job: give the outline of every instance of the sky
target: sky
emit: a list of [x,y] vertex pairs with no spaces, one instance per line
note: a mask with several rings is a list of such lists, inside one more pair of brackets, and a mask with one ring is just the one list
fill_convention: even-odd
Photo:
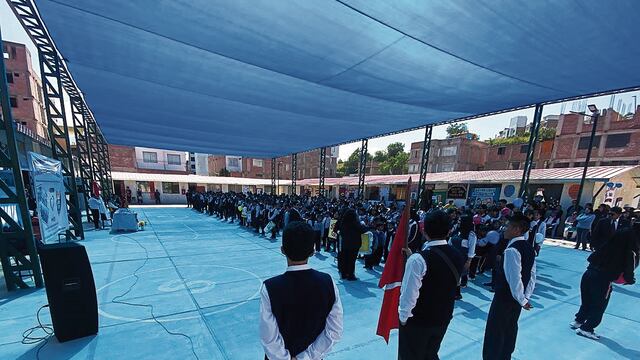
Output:
[[[635,101],[640,99],[640,91],[616,94],[612,101],[612,95],[601,96],[581,101],[570,101],[563,105],[559,103],[545,106],[543,110],[543,116],[554,114],[567,113],[572,110],[582,111],[587,104],[595,104],[600,109],[608,108],[612,102],[617,109],[618,104],[632,109]],[[494,137],[500,131],[507,127],[512,117],[525,115],[530,123],[533,118],[534,108],[532,108],[479,118],[466,122],[470,132],[477,134],[481,140],[486,140]],[[39,69],[36,49],[9,7],[5,1],[0,0],[0,23],[3,39],[26,44],[32,55],[33,69]],[[405,146],[405,151],[409,151],[411,143],[424,140],[424,129],[369,140],[368,151],[372,154],[379,150],[384,150],[388,144],[395,142],[402,142]],[[352,152],[360,146],[360,141],[340,146],[339,153],[339,159],[346,160]],[[442,139],[446,137],[446,125],[434,126],[432,139]]]

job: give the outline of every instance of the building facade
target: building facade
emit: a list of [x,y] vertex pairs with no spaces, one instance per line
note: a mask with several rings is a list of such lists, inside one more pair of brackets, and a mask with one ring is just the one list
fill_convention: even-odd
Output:
[[[465,171],[472,171],[483,170],[485,166],[487,150],[488,144],[477,140],[470,139],[464,136],[448,139],[432,139],[427,171],[431,173],[440,172]],[[419,173],[422,159],[422,148],[423,142],[416,142],[411,145],[410,157],[408,163],[409,173]]]
[[[487,149],[487,154],[485,168],[487,170],[518,170],[524,168],[524,164],[526,160],[528,152],[528,143],[523,143],[519,144],[489,145]],[[555,140],[551,139],[540,142],[536,145],[532,168],[549,168]]]
[[26,127],[39,137],[48,139],[47,123],[44,108],[42,86],[41,81],[37,73],[33,70],[32,65],[31,54],[24,44],[16,43],[7,41],[3,41],[3,54],[5,63],[7,82],[9,86],[10,100],[10,104],[14,121]]
[[[603,110],[598,120],[595,137],[593,143],[589,166],[603,166],[636,165],[640,163],[640,114],[639,107],[633,115],[624,116],[612,109]],[[584,166],[586,159],[593,123],[591,117],[578,114],[563,114],[559,120],[551,162],[551,166],[557,168],[565,167]]]

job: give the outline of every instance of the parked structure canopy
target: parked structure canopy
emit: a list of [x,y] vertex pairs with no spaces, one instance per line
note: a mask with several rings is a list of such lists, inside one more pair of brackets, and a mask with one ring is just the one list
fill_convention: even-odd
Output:
[[415,127],[596,93],[635,88],[640,85],[637,62],[640,57],[639,1],[630,0],[610,1],[482,1],[460,0],[439,1],[379,0],[293,1],[184,0],[176,1],[136,0],[37,0],[40,15],[107,138],[110,143],[200,152],[273,157]]

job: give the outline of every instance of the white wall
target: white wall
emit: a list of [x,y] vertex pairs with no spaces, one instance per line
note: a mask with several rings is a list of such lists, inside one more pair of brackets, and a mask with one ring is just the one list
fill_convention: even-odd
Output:
[[[137,167],[145,169],[166,170],[185,171],[188,157],[188,152],[183,152],[167,150],[141,147],[135,147],[136,159]],[[147,163],[143,161],[143,152],[151,152],[156,153],[157,159],[157,163]],[[169,164],[167,155],[180,155],[180,164]]]

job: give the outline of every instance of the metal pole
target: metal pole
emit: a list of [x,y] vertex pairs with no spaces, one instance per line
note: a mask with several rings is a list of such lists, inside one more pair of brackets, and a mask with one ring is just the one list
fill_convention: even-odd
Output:
[[416,205],[416,210],[418,210],[421,205],[426,205],[421,203],[422,199],[422,194],[425,189],[426,183],[426,175],[428,171],[428,164],[430,153],[430,149],[432,134],[433,125],[427,125],[425,129],[425,135],[422,148],[422,154],[420,170],[420,176],[419,181],[417,198]]
[[292,165],[292,169],[291,190],[291,194],[294,195],[296,194],[296,190],[297,172],[297,153],[293,153],[291,157]]
[[272,195],[276,194],[276,157],[272,158],[271,167],[271,193]]
[[359,178],[357,200],[363,200],[364,198],[365,187],[366,165],[368,149],[368,139],[364,138],[366,139],[362,139],[360,150],[359,167]]
[[592,120],[592,129],[590,137],[589,146],[588,151],[587,149],[587,154],[584,165],[583,172],[581,179],[579,188],[576,200],[578,205],[580,206],[581,198],[588,169],[592,151],[594,138],[596,133],[598,120],[599,116],[599,112],[597,111],[590,115],[584,115],[586,116],[590,116]]
[[319,195],[321,196],[325,196],[325,179],[326,157],[326,149],[327,148],[323,147],[320,150],[320,158],[319,179]]
[[543,104],[537,104],[535,108],[533,122],[531,127],[527,154],[523,169],[519,192],[519,197],[526,201],[528,198],[528,189],[530,174],[532,168],[536,145],[539,140],[539,133],[543,109]]
[[[36,287],[43,287],[43,281],[42,274],[31,223],[25,191],[24,181],[20,167],[14,122],[11,111],[9,88],[7,83],[4,59],[0,59],[0,87],[2,115],[1,121],[3,126],[0,130],[4,130],[7,143],[0,147],[0,167],[12,170],[13,184],[8,184],[0,177],[0,189],[6,195],[0,199],[0,204],[16,204],[21,224],[18,223],[0,206],[0,218],[9,226],[8,231],[0,227],[0,262],[2,266],[7,290],[15,290],[18,286],[22,288],[29,287],[19,276],[15,276],[16,272],[23,270],[31,270]],[[18,250],[15,245],[26,247],[26,254]],[[0,49],[2,49],[2,35],[0,31]]]

